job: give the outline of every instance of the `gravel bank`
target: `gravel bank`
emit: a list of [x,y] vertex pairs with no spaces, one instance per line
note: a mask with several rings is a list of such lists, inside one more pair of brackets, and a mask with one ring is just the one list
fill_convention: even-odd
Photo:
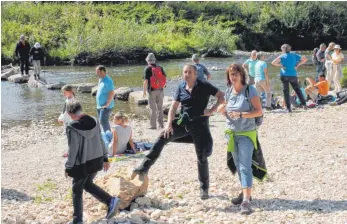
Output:
[[[266,223],[347,223],[347,181],[345,173],[347,169],[347,104],[337,107],[327,106],[323,109],[314,109],[306,111],[295,111],[292,115],[284,114],[266,113],[264,123],[259,132],[270,177],[263,183],[255,181],[253,207],[254,213],[249,216],[238,215],[239,207],[231,205],[229,199],[239,193],[240,187],[237,178],[232,176],[226,165],[225,139],[223,134],[225,125],[223,117],[219,115],[213,116],[210,121],[214,142],[214,154],[209,158],[210,166],[210,199],[202,202],[198,197],[196,158],[193,145],[178,143],[170,143],[149,173],[150,185],[145,204],[132,204],[133,211],[124,211],[108,223]],[[28,127],[3,128],[1,147],[2,153],[1,200],[2,223],[66,223],[71,217],[72,212],[70,195],[71,187],[71,180],[64,177],[64,160],[61,156],[67,148],[67,143],[61,127],[51,127],[41,123],[34,123]],[[141,121],[133,121],[135,140],[147,139],[153,141],[158,131],[146,130],[147,122]],[[86,195],[86,212],[94,212],[100,217],[104,215],[104,211],[95,200]],[[136,159],[112,163],[111,172],[120,167],[134,167],[142,160]],[[92,220],[86,213],[87,224]],[[97,223],[107,223],[100,219]],[[104,175],[101,171],[98,176]]]

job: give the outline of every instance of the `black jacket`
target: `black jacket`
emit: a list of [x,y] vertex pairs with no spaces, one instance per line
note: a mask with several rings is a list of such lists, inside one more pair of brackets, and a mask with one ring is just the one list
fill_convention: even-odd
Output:
[[18,53],[21,59],[29,59],[29,53],[31,49],[30,44],[26,41],[25,40],[25,44],[24,46],[22,42],[18,42],[16,46],[15,52],[15,56],[18,56]]
[[29,53],[30,56],[33,56],[33,60],[38,60],[42,61],[44,56],[44,54],[42,48],[38,48],[32,47]]

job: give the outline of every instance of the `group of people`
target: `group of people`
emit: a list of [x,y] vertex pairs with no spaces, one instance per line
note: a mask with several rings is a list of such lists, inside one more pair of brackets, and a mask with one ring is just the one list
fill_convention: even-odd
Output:
[[[166,75],[164,69],[156,63],[156,59],[153,53],[148,54],[146,60],[148,64],[144,71],[143,95],[148,97],[150,108],[150,130],[158,127],[162,130],[140,165],[134,169],[132,179],[137,175],[146,175],[159,157],[166,144],[188,138],[190,143],[194,144],[197,158],[198,178],[200,185],[200,198],[204,200],[209,198],[209,171],[208,158],[213,152],[213,140],[209,126],[209,117],[217,111],[225,116],[227,128],[225,132],[227,144],[226,162],[231,172],[237,172],[242,190],[231,202],[236,205],[240,205],[240,214],[248,214],[252,212],[251,206],[254,169],[252,165],[252,157],[254,153],[261,150],[258,138],[257,129],[261,122],[263,111],[259,95],[265,91],[267,99],[266,109],[270,109],[271,95],[270,81],[265,60],[265,55],[261,52],[252,51],[251,56],[243,65],[237,64],[231,64],[226,70],[226,89],[225,93],[210,83],[211,75],[205,66],[200,63],[198,55],[193,55],[191,64],[185,64],[182,71],[183,81],[177,86],[168,115],[168,121],[164,126],[162,107],[164,95],[163,91],[166,86]],[[112,128],[109,123],[109,118],[114,105],[114,84],[111,78],[107,75],[105,66],[98,65],[96,71],[99,81],[96,99],[98,120],[82,112],[82,105],[75,99],[72,88],[64,87],[64,94],[67,98],[61,121],[66,114],[70,117],[66,125],[66,132],[69,148],[65,167],[66,175],[73,177],[73,187],[74,223],[79,223],[83,221],[82,213],[82,193],[84,189],[108,206],[107,218],[112,217],[116,213],[119,203],[119,198],[111,196],[93,183],[93,179],[101,169],[108,170],[109,166],[108,158],[129,149],[135,150],[128,118],[123,113],[115,113]],[[281,47],[283,54],[272,61],[272,65],[281,68],[280,74],[286,106],[291,111],[291,100],[289,92],[289,83],[293,87],[297,100],[302,106],[306,107],[304,92],[314,92],[314,87],[321,91],[327,91],[326,86],[322,85],[324,81],[324,74],[320,74],[319,82],[309,79],[310,87],[303,91],[297,76],[297,69],[308,59],[290,51],[291,47],[287,43]],[[218,100],[211,108],[207,108],[210,96],[215,96]],[[180,105],[181,109],[178,118],[175,114]],[[262,171],[266,172],[267,168],[263,167]]]
[[32,48],[24,35],[21,35],[19,41],[16,46],[15,51],[15,57],[19,59],[20,65],[21,75],[24,75],[24,70],[26,75],[29,75],[29,66],[30,62],[31,60],[34,68],[34,77],[38,79],[40,79],[41,67],[41,63],[44,59],[44,53],[41,47],[40,43],[36,42]]

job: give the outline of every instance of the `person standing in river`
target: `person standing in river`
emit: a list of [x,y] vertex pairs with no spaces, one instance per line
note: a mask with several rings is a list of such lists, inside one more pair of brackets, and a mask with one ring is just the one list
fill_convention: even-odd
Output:
[[255,50],[254,49],[251,53],[250,58],[245,61],[242,66],[247,72],[248,74],[248,80],[247,84],[250,85],[254,85],[255,83],[255,66],[258,61],[257,55],[257,51]]
[[300,89],[300,85],[298,81],[297,73],[298,67],[307,62],[307,58],[298,54],[291,52],[291,47],[289,44],[285,44],[281,46],[281,48],[283,54],[278,57],[274,60],[273,60],[271,64],[276,67],[280,67],[280,78],[282,82],[283,86],[283,91],[286,105],[288,112],[292,112],[291,108],[289,87],[289,83],[290,83],[296,94],[299,98],[302,105],[306,108],[306,102]]
[[[212,153],[213,140],[209,128],[209,116],[215,112],[220,104],[224,102],[224,93],[220,91],[213,85],[206,81],[202,81],[197,78],[197,70],[194,64],[186,64],[183,68],[183,82],[179,84],[175,94],[173,100],[168,116],[168,121],[165,130],[161,133],[144,159],[141,165],[134,170],[132,177],[133,178],[137,175],[142,175],[147,174],[150,168],[159,157],[165,145],[169,143],[185,137],[191,137],[194,144],[197,157],[198,173],[198,177],[200,184],[200,196],[203,200],[208,198],[209,180],[208,158]],[[209,109],[207,109],[208,102],[211,95],[217,97],[217,102]],[[174,119],[177,110],[180,104],[181,106],[180,118]]]
[[150,109],[150,125],[149,129],[157,129],[157,120],[160,129],[164,129],[164,119],[163,121],[164,116],[162,106],[163,108],[164,90],[166,86],[166,75],[163,68],[156,64],[156,59],[154,53],[149,53],[146,59],[148,64],[144,70],[143,85],[143,96],[146,97],[148,91],[148,101]]
[[26,75],[29,75],[29,53],[31,49],[30,45],[26,40],[25,36],[23,35],[20,36],[20,40],[17,44],[15,50],[15,57],[18,57],[20,62],[21,75],[24,75],[24,69]]
[[197,69],[197,76],[199,80],[209,80],[211,79],[211,75],[207,68],[202,64],[200,64],[200,56],[197,54],[193,54],[192,57],[192,61]]
[[102,127],[102,132],[110,131],[110,125],[109,120],[110,114],[114,106],[114,84],[112,78],[107,75],[106,74],[106,67],[102,65],[100,65],[96,67],[96,73],[99,78],[98,88],[96,96],[97,112],[99,121]]
[[32,58],[32,62],[34,69],[34,77],[40,79],[41,65],[41,61],[43,61],[44,57],[43,51],[40,44],[37,41],[34,46],[30,51],[29,54]]

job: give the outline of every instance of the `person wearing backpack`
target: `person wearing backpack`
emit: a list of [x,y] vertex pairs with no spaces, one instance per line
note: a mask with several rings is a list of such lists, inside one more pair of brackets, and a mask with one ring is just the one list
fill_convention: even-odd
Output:
[[148,91],[148,101],[150,109],[150,125],[149,129],[157,129],[157,120],[160,129],[164,129],[163,113],[163,109],[164,89],[166,86],[166,74],[161,66],[156,65],[156,59],[154,53],[149,53],[146,59],[148,66],[145,67],[143,80],[144,78],[143,89],[143,96],[146,97]]
[[252,159],[253,155],[253,151],[258,149],[257,138],[257,125],[260,125],[261,118],[263,113],[261,102],[256,89],[253,85],[246,85],[247,74],[240,64],[231,64],[226,71],[227,81],[227,85],[228,87],[225,94],[225,104],[218,109],[219,112],[223,113],[227,120],[227,125],[226,136],[228,140],[227,159],[228,166],[231,172],[236,168],[242,187],[242,191],[239,196],[231,200],[234,205],[241,205],[241,214],[249,214],[252,212],[250,203],[253,181]]
[[320,49],[317,51],[316,56],[318,63],[316,65],[316,74],[315,81],[318,82],[319,80],[319,76],[321,72],[325,73],[325,56],[326,44],[322,43],[321,45],[320,43]]

